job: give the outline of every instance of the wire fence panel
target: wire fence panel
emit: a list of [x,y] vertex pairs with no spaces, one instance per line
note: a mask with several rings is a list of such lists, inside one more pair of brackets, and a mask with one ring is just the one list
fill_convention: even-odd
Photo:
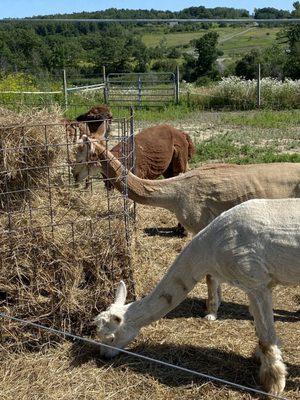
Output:
[[[111,127],[111,133],[105,143],[107,149],[119,144],[118,158],[123,165],[121,177],[123,192],[112,190],[112,183],[106,172],[94,168],[98,163],[89,159],[78,161],[78,145],[73,145],[72,130],[64,124],[42,124],[0,127],[0,295],[0,310],[32,320],[46,323],[57,328],[69,328],[78,333],[87,333],[90,328],[89,323],[94,315],[112,300],[115,287],[121,278],[128,282],[131,298],[134,298],[134,283],[131,265],[131,237],[134,221],[134,216],[131,210],[133,205],[129,203],[127,189],[127,175],[133,164],[133,122],[132,117],[113,120]],[[20,330],[15,326],[1,326],[0,335],[10,343],[9,336],[18,337],[18,343],[32,348],[44,338],[42,334],[37,340],[29,332]],[[73,176],[77,164],[87,169],[87,175],[79,185],[75,183]]]
[[162,105],[176,102],[176,83],[175,74],[170,72],[164,73],[109,73],[106,81],[105,96],[109,104],[121,106],[134,106],[138,107]]

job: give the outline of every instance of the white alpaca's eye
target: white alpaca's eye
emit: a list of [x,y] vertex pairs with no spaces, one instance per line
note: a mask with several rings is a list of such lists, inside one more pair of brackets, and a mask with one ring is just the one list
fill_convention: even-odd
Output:
[[114,315],[113,317],[112,315],[112,321],[115,323],[120,324],[122,320],[119,316]]

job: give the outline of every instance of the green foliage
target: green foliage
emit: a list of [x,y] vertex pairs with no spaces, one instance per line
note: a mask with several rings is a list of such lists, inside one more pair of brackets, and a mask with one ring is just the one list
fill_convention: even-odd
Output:
[[[289,47],[287,61],[285,67],[285,72],[287,76],[293,79],[300,79],[300,24],[296,24],[288,28],[283,32],[282,36],[285,37]],[[297,9],[300,14],[300,4]]]
[[242,59],[237,62],[235,69],[235,74],[246,79],[253,79],[258,76],[257,75],[257,71],[258,65],[260,62],[260,54],[258,50],[252,50],[251,52],[245,55]]
[[170,59],[162,59],[164,60],[159,60],[155,61],[152,65],[152,70],[157,71],[155,72],[171,71],[175,71],[177,64],[176,60]]
[[262,9],[256,8],[254,10],[254,18],[257,19],[274,19],[289,18],[291,17],[291,13],[289,11],[285,10],[279,10],[275,8],[270,7],[266,7],[264,8],[260,8]]
[[258,70],[258,64],[261,63],[261,77],[270,77],[279,79],[283,79],[285,76],[285,70],[288,58],[287,54],[284,48],[277,44],[272,45],[272,46],[260,51],[258,50],[251,50],[250,53],[245,54],[235,65],[235,74],[246,79],[253,79],[257,78]]
[[218,36],[218,32],[212,31],[205,34],[200,38],[194,41],[195,51],[197,54],[197,59],[190,55],[185,55],[184,74],[184,78],[189,81],[196,81],[199,77],[208,76],[212,79],[218,78],[218,75],[216,71],[215,64],[217,58],[219,54],[217,47],[219,34]]

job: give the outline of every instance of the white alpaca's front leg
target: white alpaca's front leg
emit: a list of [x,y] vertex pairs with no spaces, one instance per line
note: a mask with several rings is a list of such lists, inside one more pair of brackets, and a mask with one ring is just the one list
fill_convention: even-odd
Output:
[[259,338],[259,349],[256,353],[261,362],[260,373],[260,381],[265,390],[274,395],[279,395],[284,390],[287,371],[282,359],[281,352],[278,346],[278,341],[275,330],[274,325],[272,298],[271,291],[267,288],[248,294],[250,302],[250,309],[255,321],[256,332]]
[[218,282],[215,278],[210,275],[206,275],[206,279],[208,291],[208,296],[206,304],[207,309],[206,310],[206,314],[205,319],[213,321],[217,319],[217,315],[218,309],[221,303],[221,288]]

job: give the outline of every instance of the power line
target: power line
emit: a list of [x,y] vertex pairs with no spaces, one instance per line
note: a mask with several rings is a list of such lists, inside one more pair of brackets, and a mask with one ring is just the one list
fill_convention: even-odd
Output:
[[255,24],[271,22],[274,23],[300,23],[300,18],[265,19],[242,18],[232,19],[222,19],[216,18],[212,19],[208,18],[198,19],[180,19],[174,18],[170,19],[156,18],[151,19],[145,18],[130,18],[126,19],[122,18],[103,18],[105,19],[97,18],[18,18],[12,18],[10,19],[1,19],[0,22],[86,22],[109,23],[196,23],[198,22],[207,23],[257,23]]

